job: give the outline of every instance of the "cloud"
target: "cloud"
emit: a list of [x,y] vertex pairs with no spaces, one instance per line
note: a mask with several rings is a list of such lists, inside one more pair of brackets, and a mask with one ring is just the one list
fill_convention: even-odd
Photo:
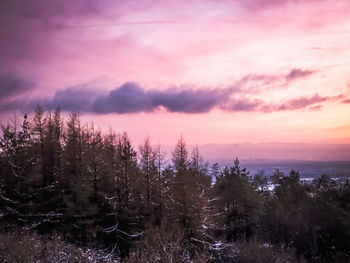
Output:
[[154,108],[152,100],[146,91],[145,91],[136,83],[129,82],[131,83],[126,83],[121,86],[110,91],[108,95],[99,97],[94,101],[92,109],[95,112],[100,114],[113,112],[116,113],[130,113],[146,111],[152,111]]
[[157,90],[151,90],[147,91],[142,89],[137,83],[125,83],[124,85],[109,92],[108,96],[103,96],[96,99],[93,105],[93,111],[97,113],[123,113],[146,112],[150,112],[161,106],[165,108],[170,112],[195,113],[202,113],[210,111],[212,109],[225,99],[225,95],[227,95],[227,90],[213,89],[207,89],[195,90],[192,88],[183,89],[171,88],[161,91]]
[[311,96],[303,96],[295,98],[290,99],[282,102],[278,104],[269,104],[261,105],[261,106],[259,110],[264,112],[287,111],[303,110],[305,109],[314,110],[318,110],[322,108],[322,103],[329,102],[334,102],[339,101],[342,97],[343,99],[343,95],[329,96],[321,96],[317,93]]
[[[141,87],[138,83],[133,82],[129,82],[113,89],[105,94],[94,88],[89,88],[83,85],[56,92],[53,98],[44,100],[31,102],[31,105],[39,104],[43,105],[46,109],[54,108],[58,106],[65,111],[71,111],[78,110],[82,112],[90,112],[100,114],[114,113],[123,114],[128,113],[151,112],[162,106],[169,112],[188,113],[204,113],[228,103],[232,94],[236,92],[234,88],[225,88],[221,89],[217,88],[207,88],[195,89],[191,86],[183,87],[174,87],[161,90],[147,90]],[[231,105],[229,110],[248,110],[249,105],[245,102],[241,101],[237,101],[235,105]],[[228,110],[228,108],[222,107],[223,109]]]
[[22,100],[14,100],[12,101],[0,101],[0,113],[4,113],[14,111],[21,109],[23,109],[24,105]]
[[197,88],[190,86],[171,87],[162,90],[154,89],[146,89],[135,82],[128,82],[107,92],[95,83],[87,83],[71,87],[56,92],[52,98],[36,99],[24,98],[23,94],[34,87],[29,82],[10,73],[0,73],[0,82],[1,91],[0,98],[0,113],[17,109],[28,112],[39,104],[48,110],[53,109],[59,106],[63,111],[75,111],[100,114],[116,113],[121,114],[145,112],[152,112],[161,107],[170,112],[174,112],[191,114],[208,112],[216,108],[229,112],[268,112],[294,110],[319,110],[325,102],[338,102],[347,103],[347,99],[343,94],[332,96],[321,96],[317,94],[310,96],[302,96],[279,102],[267,102],[262,99],[252,98],[251,93],[247,92],[247,82],[254,81],[261,85],[275,83],[280,79],[291,81],[311,75],[315,71],[294,69],[283,75],[247,75],[235,84],[225,88]]
[[317,95],[319,94],[315,94],[311,97],[301,97],[292,99],[285,102],[277,108],[279,109],[277,110],[297,110],[305,108],[317,104],[331,100],[331,97],[324,97]]
[[32,88],[32,84],[28,81],[22,78],[21,78],[10,72],[0,72],[0,101],[2,101],[6,99],[9,99],[25,92]]
[[252,100],[244,98],[236,99],[231,99],[228,103],[223,105],[220,107],[222,110],[234,112],[237,111],[243,111],[248,112],[252,111],[259,112],[272,112],[285,111],[308,110],[319,110],[323,107],[323,103],[328,102],[339,102],[344,103],[342,99],[345,97],[342,94],[334,96],[320,96],[319,94],[315,94],[311,96],[303,96],[283,101],[279,103],[267,103],[262,100],[256,99]]
[[346,104],[350,104],[350,99],[345,99],[341,101],[341,103]]
[[239,99],[234,99],[232,100],[228,103],[221,106],[221,109],[227,111],[247,111],[245,112],[254,111],[259,111],[259,110],[263,104],[264,103],[260,100],[254,99],[256,100],[250,100],[245,98],[241,98]]
[[18,76],[11,72],[0,72],[0,113],[12,111],[13,110],[22,109],[25,105],[20,97],[22,97],[32,89],[34,88],[33,83],[25,79]]
[[255,74],[248,74],[239,80],[236,84],[239,86],[251,85],[253,84],[254,85],[258,84],[259,85],[269,85],[275,83],[279,81],[284,80],[284,76],[282,75],[273,75]]
[[69,111],[78,110],[84,112],[90,112],[98,114],[116,113],[120,114],[146,112],[153,112],[159,107],[163,107],[169,112],[174,112],[191,114],[196,113],[205,113],[210,111],[215,108],[230,112],[249,112],[253,111],[260,112],[267,112],[301,110],[307,109],[312,110],[319,110],[325,102],[332,102],[343,101],[345,95],[325,96],[321,96],[317,93],[311,96],[302,96],[283,101],[279,103],[269,103],[259,99],[251,99],[246,97],[240,92],[231,88],[211,89],[207,88],[195,89],[192,87],[170,88],[163,90],[147,90],[143,88],[138,84],[133,82],[128,82],[110,91],[106,94],[101,95],[99,91],[95,89],[83,89],[81,86],[57,92],[52,100],[45,100],[40,103],[46,108],[53,108],[58,106],[65,111]]
[[52,50],[56,44],[53,40],[57,32],[63,29],[66,22],[73,17],[77,20],[81,17],[85,17],[98,13],[99,9],[96,1],[86,0],[88,1],[80,0],[71,1],[61,0],[53,0],[49,1],[43,0],[28,1],[18,0],[0,0],[0,69],[24,60],[35,61],[56,55]]
[[32,104],[38,104],[42,105],[46,109],[51,109],[59,107],[65,111],[79,111],[86,112],[91,111],[92,105],[97,96],[98,96],[102,93],[99,90],[91,88],[85,84],[77,86],[68,88],[67,90],[57,91],[52,99],[46,99],[39,101],[33,101],[30,106],[35,106]]
[[293,68],[288,72],[284,74],[249,74],[243,77],[233,85],[238,89],[250,93],[254,93],[271,89],[278,88],[286,87],[292,82],[309,77],[318,72],[313,70],[308,70]]
[[[214,108],[219,106],[229,100],[231,95],[235,90],[231,88],[221,89],[195,89],[192,87],[174,87],[163,90],[146,90],[137,83],[131,81],[111,90],[108,93],[89,84],[84,84],[57,91],[51,99],[16,100],[13,104],[24,111],[29,111],[39,104],[45,109],[52,109],[59,106],[63,111],[71,111],[90,112],[99,114],[116,113],[120,114],[144,112],[151,112],[160,107],[164,107],[168,112],[191,113],[203,113],[208,112]],[[3,105],[4,111],[7,107]]]
[[315,73],[315,71],[309,70],[296,69],[292,69],[285,77],[286,81],[288,82],[293,81],[298,79],[307,77]]
[[230,89],[204,89],[196,90],[189,88],[190,89],[176,90],[169,89],[162,92],[157,91],[153,92],[154,100],[156,106],[162,106],[166,108],[171,112],[199,113],[203,113],[211,110],[215,107],[227,100],[228,100],[231,93]]

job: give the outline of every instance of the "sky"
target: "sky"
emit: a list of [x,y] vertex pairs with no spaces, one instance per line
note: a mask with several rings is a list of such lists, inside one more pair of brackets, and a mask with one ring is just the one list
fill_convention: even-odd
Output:
[[229,144],[248,143],[266,145],[271,142],[290,144],[331,144],[350,145],[350,2],[346,0],[179,0],[175,1],[127,0],[76,1],[64,0],[1,0],[0,8],[0,119],[4,123],[16,113],[32,112],[35,105],[40,104],[46,109],[52,109],[58,106],[67,114],[77,110],[84,122],[92,122],[103,130],[112,128],[118,132],[127,131],[132,140],[138,145],[148,135],[155,144],[174,145],[182,134],[189,145]]

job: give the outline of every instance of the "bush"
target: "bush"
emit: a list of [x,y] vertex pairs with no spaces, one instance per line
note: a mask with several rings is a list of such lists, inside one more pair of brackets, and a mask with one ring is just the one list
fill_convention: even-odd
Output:
[[51,236],[40,236],[33,232],[22,229],[17,229],[12,231],[0,233],[0,262],[17,263],[30,263],[35,262],[39,263],[44,262],[56,262],[60,263],[73,262],[85,263],[94,262],[107,262],[105,263],[119,262],[118,258],[106,251],[102,251],[78,247],[63,241],[61,237],[57,235]]

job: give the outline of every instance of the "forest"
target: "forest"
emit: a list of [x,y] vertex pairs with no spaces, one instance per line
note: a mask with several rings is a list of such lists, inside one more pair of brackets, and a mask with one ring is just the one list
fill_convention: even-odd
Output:
[[[82,123],[77,112],[64,118],[59,109],[46,112],[39,105],[31,116],[15,117],[7,123],[3,123],[0,144],[0,262],[350,262],[350,182],[336,182],[324,173],[310,183],[302,183],[298,170],[291,170],[288,175],[278,171],[268,177],[262,171],[254,175],[239,165],[239,160],[232,155],[232,166],[220,167],[217,163],[209,164],[201,157],[198,148],[187,150],[184,138],[179,139],[168,161],[160,145],[152,145],[150,139],[146,137],[142,145],[135,147],[126,133],[117,133],[112,130],[102,131],[91,124]],[[270,180],[276,187],[271,191],[267,186]]]

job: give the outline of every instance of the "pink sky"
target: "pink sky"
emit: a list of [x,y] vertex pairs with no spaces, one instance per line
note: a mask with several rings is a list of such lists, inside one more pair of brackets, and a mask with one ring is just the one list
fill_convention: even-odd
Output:
[[[182,133],[189,144],[217,143],[221,144],[282,142],[287,143],[305,143],[350,144],[350,2],[346,0],[271,1],[255,0],[217,1],[213,0],[189,1],[150,1],[146,0],[124,1],[53,1],[49,4],[43,0],[34,2],[5,0],[0,3],[0,90],[0,116],[5,121],[13,111],[24,111],[37,102],[42,103],[48,107],[64,100],[68,105],[61,107],[68,111],[73,108],[81,111],[83,121],[92,121],[104,130],[111,127],[117,131],[127,131],[136,144],[140,143],[147,134],[153,142],[166,145],[175,143]],[[124,83],[131,83],[126,89]]]

